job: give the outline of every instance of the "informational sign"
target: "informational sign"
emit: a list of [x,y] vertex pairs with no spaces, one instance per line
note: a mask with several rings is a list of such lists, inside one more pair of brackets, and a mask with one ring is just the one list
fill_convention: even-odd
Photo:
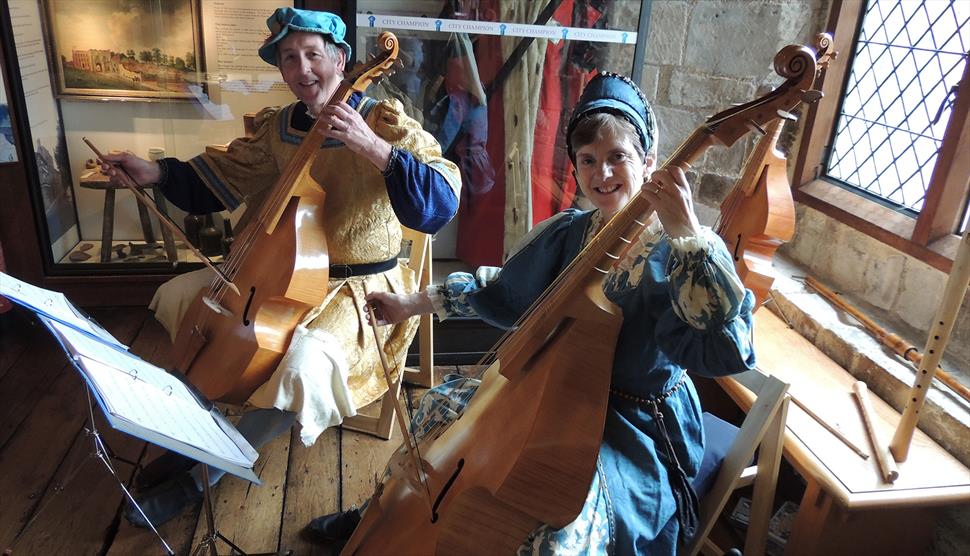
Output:
[[555,40],[577,40],[605,43],[636,44],[637,33],[633,31],[591,29],[553,25],[536,25],[506,22],[478,21],[363,13],[357,13],[357,23],[358,27],[374,27],[384,29],[400,29],[446,33],[459,33],[539,38]]
[[48,232],[50,238],[53,260],[59,260],[79,239],[77,216],[64,132],[57,104],[54,96],[41,25],[42,18],[37,0],[9,0],[8,4],[24,96],[37,167]]
[[202,5],[202,15],[209,94],[214,103],[230,105],[237,111],[256,111],[266,106],[286,104],[293,101],[294,97],[282,79],[279,70],[263,61],[258,55],[258,50],[268,34],[266,20],[277,8],[288,4],[279,0],[250,0],[243,2],[232,0],[205,0]]

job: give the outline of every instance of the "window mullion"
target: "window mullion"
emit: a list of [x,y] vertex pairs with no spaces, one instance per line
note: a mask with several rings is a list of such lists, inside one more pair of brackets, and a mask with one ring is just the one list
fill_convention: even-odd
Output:
[[865,0],[834,0],[827,27],[833,30],[833,44],[831,49],[840,54],[825,71],[820,89],[823,93],[824,97],[809,108],[804,118],[803,135],[794,167],[792,182],[797,188],[817,178],[820,174],[825,154],[838,114],[840,99],[849,71],[858,29],[864,14]]
[[970,63],[966,63],[952,111],[940,148],[937,161],[932,175],[922,209],[918,217],[911,241],[921,245],[926,245],[942,237],[957,231],[966,207],[970,172]]

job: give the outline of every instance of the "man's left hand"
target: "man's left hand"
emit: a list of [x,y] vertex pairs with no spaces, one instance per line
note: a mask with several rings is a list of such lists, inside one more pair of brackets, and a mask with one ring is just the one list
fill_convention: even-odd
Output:
[[324,106],[318,117],[326,125],[321,128],[321,133],[342,142],[353,152],[365,157],[381,171],[386,167],[391,155],[391,145],[376,135],[366,123],[359,113],[344,102]]

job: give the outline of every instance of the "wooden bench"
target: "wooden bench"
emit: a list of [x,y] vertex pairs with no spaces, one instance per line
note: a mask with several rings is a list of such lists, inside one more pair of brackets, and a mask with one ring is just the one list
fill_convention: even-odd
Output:
[[[863,459],[793,403],[788,412],[784,456],[808,483],[786,549],[785,555],[894,554],[925,554],[930,544],[936,508],[970,502],[970,470],[918,429],[915,434],[908,460],[898,464],[899,477],[893,485],[883,482],[875,457]],[[760,369],[790,384],[789,393],[863,449],[872,453],[859,411],[851,396],[852,384],[857,380],[771,312],[762,310],[755,314],[755,341]],[[873,424],[880,438],[888,444],[899,421],[899,413],[876,396],[871,396],[876,413]],[[731,398],[746,412],[751,406],[754,395],[730,377],[717,380]]]

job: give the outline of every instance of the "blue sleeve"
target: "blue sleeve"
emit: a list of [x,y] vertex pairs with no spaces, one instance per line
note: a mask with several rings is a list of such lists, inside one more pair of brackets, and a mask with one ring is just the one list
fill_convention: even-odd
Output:
[[397,217],[404,226],[426,233],[435,233],[451,220],[458,210],[458,198],[451,186],[441,173],[429,165],[418,161],[412,154],[403,149],[393,149],[390,171],[384,176],[390,201]]
[[190,165],[175,158],[165,158],[159,161],[163,176],[161,181],[155,186],[168,200],[183,210],[192,214],[204,214],[226,210],[225,206],[209,189]]
[[672,361],[698,375],[708,377],[724,376],[753,369],[756,365],[756,361],[753,342],[753,323],[752,310],[754,306],[754,296],[748,289],[735,316],[716,326],[700,329],[692,327],[676,315],[673,310],[668,311],[660,318],[656,330],[657,344]]
[[667,272],[670,291],[671,307],[659,319],[655,337],[659,345],[672,361],[702,376],[720,376],[752,369],[755,365],[752,330],[753,294],[743,286],[734,269],[733,261],[720,238],[706,227],[697,237],[670,241],[676,246],[671,251]]
[[501,328],[511,328],[557,278],[582,249],[584,235],[589,213],[583,214],[576,210],[569,209],[548,219],[532,231],[538,233],[533,237],[526,237],[530,240],[506,262],[497,276],[484,286],[464,293],[467,302],[484,321]]

